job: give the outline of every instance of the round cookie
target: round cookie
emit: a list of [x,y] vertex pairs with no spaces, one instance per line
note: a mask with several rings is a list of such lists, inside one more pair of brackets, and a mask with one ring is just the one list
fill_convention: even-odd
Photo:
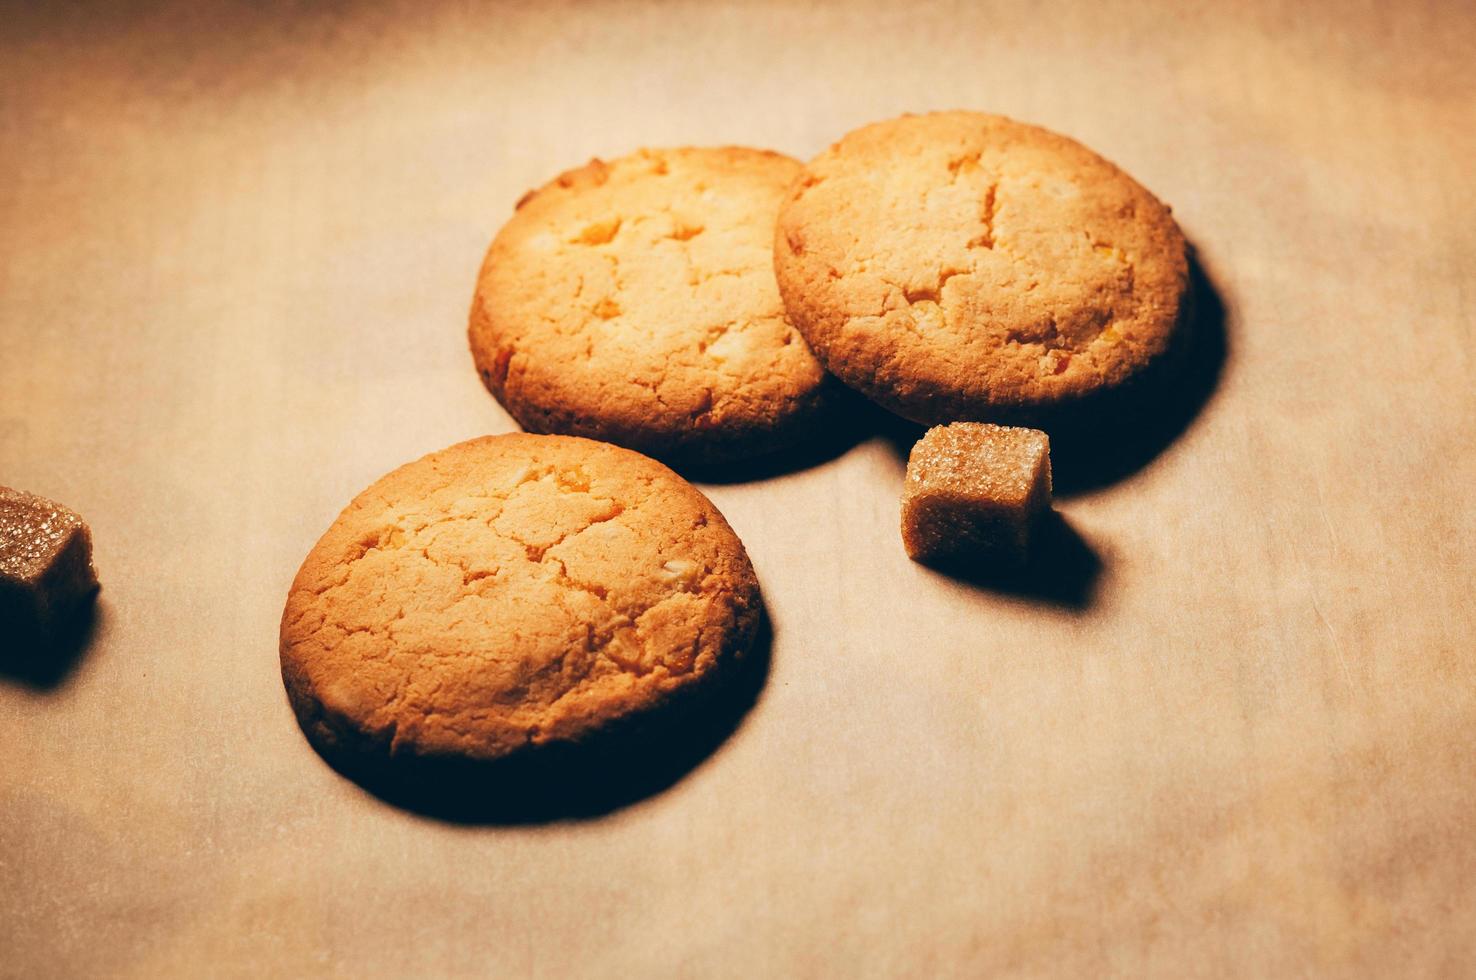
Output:
[[758,584],[743,546],[722,516],[702,494],[660,463],[624,449],[579,438],[518,433],[463,442],[395,470],[366,489],[343,511],[307,556],[289,591],[280,631],[281,668],[292,707],[311,742],[330,759],[356,771],[414,772],[416,763],[508,762],[550,748],[578,745],[694,698],[750,651],[761,612]]
[[1168,208],[1117,167],[1071,139],[1005,118],[969,112],[943,112],[876,123],[851,132],[811,162],[791,190],[780,212],[774,249],[776,274],[789,315],[829,370],[885,407],[925,425],[961,420],[1044,420],[1095,395],[1115,391],[1162,359],[1184,320],[1188,275],[1186,243]]
[[824,401],[828,377],[800,335],[788,324],[774,278],[772,252],[775,215],[800,163],[773,152],[727,147],[643,151],[608,163],[595,160],[526,195],[491,245],[480,274],[470,316],[469,339],[476,366],[486,386],[526,430],[597,437],[672,460],[711,462],[759,454],[796,442],[809,432]]

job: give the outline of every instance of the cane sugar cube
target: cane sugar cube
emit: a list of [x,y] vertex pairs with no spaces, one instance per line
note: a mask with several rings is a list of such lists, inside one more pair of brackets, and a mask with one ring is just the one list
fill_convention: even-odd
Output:
[[62,635],[75,617],[86,609],[99,586],[92,563],[91,531],[77,514],[58,504],[26,492],[0,487],[0,646],[8,647],[14,641],[48,641]]
[[981,423],[959,422],[930,429],[910,452],[902,501],[902,536],[907,555],[917,561],[931,561],[970,555],[1021,563],[1027,555],[1031,529],[1037,517],[1051,506],[1051,476],[1048,435],[1038,430]]

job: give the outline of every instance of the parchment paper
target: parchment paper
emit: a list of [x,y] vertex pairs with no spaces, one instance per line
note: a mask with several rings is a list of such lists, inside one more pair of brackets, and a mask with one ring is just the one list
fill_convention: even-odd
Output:
[[[0,19],[0,481],[63,500],[92,522],[104,592],[92,642],[49,676],[0,672],[0,976],[502,976],[1457,975],[1476,963],[1476,761],[1473,323],[1476,8],[1463,4],[873,3],[840,4],[10,4]],[[734,735],[670,788],[600,817],[510,826],[453,824],[392,807],[330,771],[297,732],[277,676],[277,619],[296,565],[344,502],[389,468],[466,437],[513,428],[473,373],[463,330],[478,261],[519,195],[564,168],[645,145],[744,143],[810,156],[855,125],[907,111],[960,106],[1002,112],[1069,133],[1114,159],[1175,208],[1214,291],[1224,349],[1163,451],[1057,501],[1067,525],[1034,586],[1012,589],[951,579],[907,562],[896,529],[905,440],[878,430],[762,479],[704,485],[751,549],[775,630],[766,687]]]

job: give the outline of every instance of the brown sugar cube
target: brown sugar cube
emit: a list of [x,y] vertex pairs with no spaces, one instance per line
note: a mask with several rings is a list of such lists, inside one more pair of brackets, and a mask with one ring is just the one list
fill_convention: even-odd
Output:
[[26,492],[0,487],[0,647],[9,647],[13,641],[46,642],[61,636],[77,615],[85,609],[99,586],[92,563],[91,531],[77,514],[58,504]]
[[922,562],[969,554],[1020,562],[1026,557],[1031,528],[1037,516],[1051,506],[1051,475],[1048,435],[1038,430],[981,423],[959,422],[930,429],[910,452],[902,501],[902,538],[909,557]]

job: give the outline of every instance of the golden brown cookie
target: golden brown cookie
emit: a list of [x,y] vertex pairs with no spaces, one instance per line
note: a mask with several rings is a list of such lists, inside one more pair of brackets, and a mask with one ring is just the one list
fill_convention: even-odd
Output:
[[772,270],[774,216],[799,163],[775,152],[728,148],[647,150],[607,163],[596,160],[527,195],[493,242],[482,267],[470,316],[469,342],[482,381],[525,429],[602,438],[671,460],[716,461],[776,450],[805,436],[823,403],[827,377],[805,342],[786,320]]
[[291,586],[280,629],[281,666],[291,704],[310,741],[332,760],[405,765],[427,760],[508,760],[544,747],[576,744],[694,695],[751,648],[761,610],[757,581],[740,540],[705,496],[664,466],[634,452],[580,438],[519,434],[474,439],[424,457],[381,478],[349,504],[310,552]]
[[775,243],[776,275],[790,317],[828,368],[845,382],[898,414],[928,424],[963,419],[1031,419],[1124,385],[1162,357],[1182,322],[1188,281],[1186,243],[1168,208],[1117,167],[1069,138],[1004,118],[969,112],[942,112],[872,124],[850,133],[809,164],[781,208]]

